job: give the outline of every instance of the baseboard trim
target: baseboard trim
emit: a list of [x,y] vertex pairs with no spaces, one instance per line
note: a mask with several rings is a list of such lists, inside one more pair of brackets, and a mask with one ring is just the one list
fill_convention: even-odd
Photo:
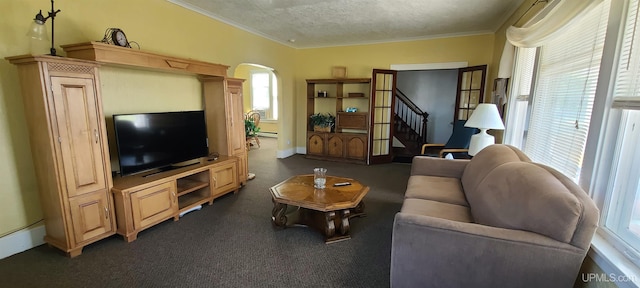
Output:
[[276,157],[280,159],[289,157],[295,154],[295,150],[292,148],[288,149],[282,150],[277,150]]
[[278,138],[278,134],[277,133],[269,132],[259,132],[256,134],[260,137],[273,138]]
[[33,225],[0,238],[0,259],[2,259],[38,246],[44,244],[44,240],[43,239],[46,233],[45,227],[43,222],[40,222]]

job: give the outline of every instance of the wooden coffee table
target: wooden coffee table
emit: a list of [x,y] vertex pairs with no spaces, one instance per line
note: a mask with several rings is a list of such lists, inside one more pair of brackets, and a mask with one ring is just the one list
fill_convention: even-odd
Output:
[[[325,236],[325,243],[330,243],[342,240],[350,239],[350,233],[349,218],[364,215],[364,204],[361,199],[369,192],[369,187],[362,184],[358,181],[353,179],[333,176],[327,176],[326,189],[316,189],[313,185],[313,175],[299,175],[290,178],[270,188],[274,205],[272,212],[272,221],[275,226],[281,228],[300,225],[315,228]],[[343,182],[351,182],[349,186],[334,187],[333,184]],[[298,208],[292,209],[287,209],[290,205]]]

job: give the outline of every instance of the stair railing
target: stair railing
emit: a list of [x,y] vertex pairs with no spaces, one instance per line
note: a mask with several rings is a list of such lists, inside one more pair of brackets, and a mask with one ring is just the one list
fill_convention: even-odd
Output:
[[411,130],[415,136],[415,140],[419,145],[427,143],[427,121],[429,114],[423,111],[400,90],[396,88],[395,98],[396,96],[395,107],[396,120],[402,120],[400,124]]

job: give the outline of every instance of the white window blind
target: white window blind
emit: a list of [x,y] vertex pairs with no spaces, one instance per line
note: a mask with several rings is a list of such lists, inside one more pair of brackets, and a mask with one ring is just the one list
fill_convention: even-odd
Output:
[[627,15],[620,54],[614,91],[614,99],[613,108],[619,108],[640,110],[640,38],[639,7],[638,0],[630,0]]
[[537,48],[519,48],[517,50],[517,54],[515,62],[515,68],[511,92],[512,96],[508,101],[507,117],[505,125],[505,130],[504,143],[523,149],[524,134],[527,126],[526,122],[528,114],[528,109],[533,79]]
[[518,88],[518,100],[528,100],[531,91],[535,61],[536,48],[518,48],[518,56],[517,58],[518,64],[521,68],[519,69],[521,74],[520,81]]
[[539,72],[534,93],[531,115],[524,151],[533,161],[540,162],[555,168],[576,181],[579,177],[593,104],[605,37],[610,1],[604,1],[592,9],[583,17],[562,31],[558,35],[541,47],[541,53],[539,63]]

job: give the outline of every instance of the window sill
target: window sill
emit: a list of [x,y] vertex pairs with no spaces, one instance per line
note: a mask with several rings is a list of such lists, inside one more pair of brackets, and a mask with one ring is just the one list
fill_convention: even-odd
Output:
[[[640,267],[639,267],[628,259],[623,253],[618,250],[602,236],[598,233],[596,233],[593,238],[591,248],[588,253],[588,254],[593,260],[603,271],[607,275],[587,275],[583,277],[602,277],[593,279],[592,281],[608,282],[612,282],[619,287],[628,287],[636,288],[640,287]],[[580,275],[578,279],[582,279],[583,275]]]

